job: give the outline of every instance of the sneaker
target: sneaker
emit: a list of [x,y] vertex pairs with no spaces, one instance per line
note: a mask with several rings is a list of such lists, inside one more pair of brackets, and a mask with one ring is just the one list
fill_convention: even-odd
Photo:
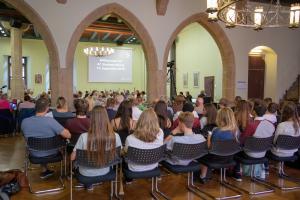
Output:
[[196,182],[200,182],[198,183],[204,184],[208,182],[209,180],[209,179],[205,177],[203,178],[202,178],[199,176],[194,176],[194,181]]
[[130,179],[126,177],[125,178],[125,184],[128,185],[132,184],[133,180],[134,179]]
[[93,191],[94,187],[93,188],[93,184],[89,185],[87,185],[85,186],[86,190],[91,191]]
[[45,179],[53,175],[54,173],[54,171],[47,169],[47,170],[41,173],[40,176],[41,179]]
[[239,173],[234,173],[232,176],[233,179],[239,182],[243,181],[242,180],[241,174]]

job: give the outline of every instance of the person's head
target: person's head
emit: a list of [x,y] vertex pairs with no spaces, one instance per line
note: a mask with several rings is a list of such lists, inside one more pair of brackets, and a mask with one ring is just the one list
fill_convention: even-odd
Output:
[[179,92],[179,95],[183,96],[184,95],[183,92]]
[[124,101],[124,96],[122,95],[117,95],[115,98],[116,104],[119,105]]
[[216,108],[214,104],[210,103],[208,104],[206,104],[204,105],[205,115],[207,118],[207,124],[216,124],[217,109]]
[[7,100],[8,97],[6,93],[4,94],[2,94],[1,97],[2,100]]
[[186,96],[190,95],[189,91],[186,91]]
[[117,111],[115,118],[120,118],[120,125],[123,129],[127,129],[130,130],[130,122],[132,118],[132,105],[131,101],[127,100],[124,100],[120,105]]
[[251,112],[249,104],[250,103],[245,100],[242,100],[238,102],[235,112],[235,115],[237,124],[239,127],[240,128],[244,130],[247,126],[249,121]]
[[151,107],[150,109],[143,111],[138,121],[137,120],[136,128],[133,134],[135,135],[135,137],[145,142],[149,142],[148,143],[155,141],[160,130],[160,129],[157,116],[153,109]]
[[75,99],[74,102],[74,107],[76,111],[76,115],[79,116],[85,116],[87,113],[88,109],[89,105],[88,107],[88,102],[84,99]]
[[49,100],[46,98],[39,98],[36,102],[35,107],[36,113],[41,114],[46,114],[48,112],[49,108]]
[[83,94],[82,91],[78,91],[78,97],[81,98],[82,98]]
[[193,113],[189,112],[181,112],[178,118],[179,122],[179,124],[178,125],[180,130],[184,133],[187,131],[189,131],[193,128],[194,118],[194,117]]
[[105,164],[105,161],[107,150],[109,150],[109,158],[113,158],[115,154],[115,150],[116,142],[115,135],[112,127],[109,121],[108,115],[105,107],[99,106],[95,106],[92,110],[90,118],[90,128],[88,132],[87,147],[88,154],[92,155],[91,154],[96,151],[97,158],[96,159],[98,164],[102,165]]
[[193,112],[194,111],[194,107],[192,103],[188,102],[184,104],[182,110],[184,112]]
[[61,96],[62,97],[58,97],[56,104],[56,108],[59,109],[67,109],[67,102],[65,98]]
[[197,97],[196,104],[197,107],[205,105],[204,104],[204,97],[200,95]]
[[293,121],[293,126],[295,130],[295,134],[299,129],[300,123],[299,119],[299,115],[297,109],[296,104],[292,102],[286,102],[283,107],[282,112],[281,118],[281,122],[289,121]]
[[226,98],[221,98],[219,101],[219,106],[220,108],[224,108],[228,106],[229,102]]
[[235,102],[236,104],[243,99],[242,98],[241,96],[236,96],[235,98]]
[[256,116],[261,117],[266,113],[267,109],[265,105],[266,104],[256,104],[254,107],[254,109]]
[[106,107],[109,108],[113,108],[114,107],[116,103],[114,98],[108,98],[106,103]]
[[267,106],[274,101],[271,100],[273,99],[269,97],[268,97],[263,100]]
[[234,133],[236,132],[237,128],[236,120],[235,119],[234,114],[231,108],[225,107],[220,109],[219,110],[217,114],[216,123],[218,127],[222,130],[228,130],[233,132]]
[[30,101],[31,99],[29,95],[25,95],[24,97],[24,101]]
[[160,100],[155,104],[154,109],[154,110],[157,115],[160,127],[163,128],[165,128],[167,125],[168,114],[167,113],[167,103],[165,101],[161,100]]
[[279,106],[275,103],[269,103],[267,109],[268,113],[273,114],[275,114],[277,111]]

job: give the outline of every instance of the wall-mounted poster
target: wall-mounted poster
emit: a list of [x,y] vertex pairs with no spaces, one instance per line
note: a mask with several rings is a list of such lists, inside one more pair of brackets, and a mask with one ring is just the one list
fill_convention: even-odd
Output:
[[199,87],[199,82],[200,72],[194,72],[193,75],[193,86],[195,87]]
[[38,84],[42,84],[42,75],[40,74],[35,74],[35,83]]
[[188,73],[183,73],[183,87],[186,88],[188,87]]

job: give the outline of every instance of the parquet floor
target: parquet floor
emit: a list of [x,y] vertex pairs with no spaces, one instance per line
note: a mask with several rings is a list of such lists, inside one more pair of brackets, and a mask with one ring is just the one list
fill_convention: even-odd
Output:
[[[19,136],[12,137],[0,138],[0,170],[2,171],[10,169],[23,169],[25,150],[25,144],[23,138]],[[201,198],[186,190],[186,175],[172,175],[162,177],[161,181],[159,181],[159,186],[162,191],[172,199],[177,200],[197,200]],[[122,199],[137,200],[145,200],[152,199],[149,193],[151,185],[150,180],[138,180],[129,185],[124,185],[125,195]],[[41,199],[46,200],[57,200],[70,199],[70,187],[69,182],[66,178],[65,181],[66,189],[61,192],[39,195],[32,195],[26,188],[11,198],[13,200],[37,200]],[[79,189],[74,190],[73,197],[74,200],[108,199],[110,185],[107,183],[95,187],[93,191],[77,190]],[[265,195],[249,196],[244,193],[241,199],[246,200],[246,199],[279,200],[285,199],[294,200],[300,200],[300,189],[286,192],[276,189],[274,193],[266,194]],[[32,183],[35,188],[43,188],[51,186],[55,186],[57,175],[47,180],[40,180],[38,176],[39,174],[39,170],[34,170],[29,173],[32,178]],[[230,195],[234,193],[219,186],[218,182],[214,181],[211,181],[206,185],[196,184],[207,192],[211,193],[215,196],[219,196],[221,193]],[[274,183],[282,181],[275,176],[275,171],[271,171],[269,180]],[[300,171],[293,169],[287,169],[287,172],[296,177],[300,177]],[[241,186],[247,188],[251,186],[250,182],[244,179]],[[234,184],[239,184],[229,178],[227,179]],[[288,185],[294,185],[292,182],[284,181]],[[216,173],[213,180],[217,180],[218,176]],[[256,187],[257,190],[261,188],[252,184],[252,187]]]

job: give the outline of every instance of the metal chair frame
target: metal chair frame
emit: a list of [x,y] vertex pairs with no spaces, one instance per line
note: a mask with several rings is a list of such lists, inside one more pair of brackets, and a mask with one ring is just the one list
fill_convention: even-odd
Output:
[[63,162],[65,159],[65,154],[64,155],[62,153],[62,159],[60,162],[60,172],[59,181],[60,185],[59,187],[43,190],[36,190],[38,191],[33,190],[30,180],[30,176],[28,174],[29,164],[31,163],[29,159],[30,152],[28,151],[32,150],[36,151],[51,150],[55,149],[63,151],[65,153],[65,142],[62,140],[64,139],[59,136],[53,136],[55,137],[47,138],[28,138],[27,141],[25,157],[25,174],[28,179],[29,189],[30,192],[34,194],[40,194],[54,192],[60,191],[64,189],[65,187],[63,179],[62,180],[63,174]]

